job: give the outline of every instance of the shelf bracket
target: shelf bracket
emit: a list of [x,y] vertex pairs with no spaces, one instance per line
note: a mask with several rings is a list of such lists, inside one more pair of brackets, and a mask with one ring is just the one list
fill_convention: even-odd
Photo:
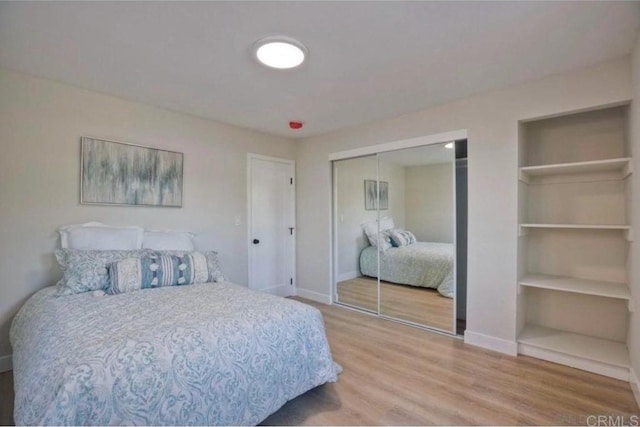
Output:
[[633,228],[628,228],[630,229],[625,230],[625,237],[627,241],[631,242],[635,239],[634,238]]
[[519,180],[527,184],[530,184],[529,176],[526,173],[521,170],[519,170]]
[[630,299],[628,301],[628,310],[630,313],[634,313],[634,306],[633,301],[634,300]]
[[633,173],[633,165],[631,161],[628,161],[624,166],[621,172],[621,178],[624,179]]
[[521,237],[528,235],[529,229],[525,227],[519,226],[519,229],[518,236]]

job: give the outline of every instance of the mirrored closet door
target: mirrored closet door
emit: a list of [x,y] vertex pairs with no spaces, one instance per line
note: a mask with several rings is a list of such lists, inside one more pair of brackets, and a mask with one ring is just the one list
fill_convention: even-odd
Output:
[[335,299],[337,303],[365,310],[395,320],[452,334],[456,334],[456,195],[455,150],[452,142],[385,152],[370,156],[334,161],[334,231]]
[[[370,240],[377,238],[377,195],[371,184],[377,183],[378,159],[376,155],[364,157],[335,161],[333,169],[334,179],[334,223],[335,233],[334,242],[335,288],[335,300],[341,304],[376,313],[378,312],[377,262],[376,247],[371,245]],[[369,236],[363,231],[362,224],[373,224],[369,230]],[[361,274],[361,267],[370,275]]]
[[393,188],[395,206],[387,211],[381,210],[380,234],[386,242],[379,245],[380,279],[380,314],[386,316],[454,333],[455,266],[454,163],[454,150],[447,148],[445,143],[379,154],[379,166],[382,181],[385,174],[395,181]]

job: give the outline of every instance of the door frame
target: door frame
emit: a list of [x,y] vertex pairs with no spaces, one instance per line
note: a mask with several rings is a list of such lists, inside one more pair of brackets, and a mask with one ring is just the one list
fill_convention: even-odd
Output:
[[279,163],[288,165],[291,174],[292,180],[290,195],[290,204],[292,224],[290,225],[295,228],[292,237],[293,239],[289,255],[290,257],[292,272],[292,295],[297,295],[296,260],[296,236],[297,232],[296,225],[296,191],[295,164],[294,160],[254,154],[255,153],[247,153],[247,217],[246,226],[247,234],[248,262],[247,267],[248,279],[247,288],[252,289],[253,279],[254,281],[252,267],[253,248],[252,239],[252,177],[252,163],[254,159]]

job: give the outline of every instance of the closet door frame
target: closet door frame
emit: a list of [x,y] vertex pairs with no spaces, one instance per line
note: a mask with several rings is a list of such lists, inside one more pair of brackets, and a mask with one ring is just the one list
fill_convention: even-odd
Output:
[[[337,288],[337,274],[336,269],[338,248],[337,223],[336,216],[338,211],[337,200],[337,179],[334,168],[334,161],[345,160],[353,158],[376,155],[377,159],[377,180],[379,184],[379,155],[387,152],[430,145],[453,142],[468,138],[466,129],[401,140],[349,150],[331,153],[328,158],[330,166],[332,182],[330,199],[333,205],[330,211],[330,221],[332,233],[329,258],[330,298],[332,304],[336,302]],[[359,311],[385,319],[406,324],[423,329],[450,336],[456,336],[456,327],[457,309],[456,304],[457,294],[453,301],[452,332],[380,314],[380,263],[378,250],[378,277],[377,281],[378,293],[378,309],[376,314],[364,310],[360,310],[346,305],[341,306]],[[452,178],[454,182],[453,214],[456,214],[455,154],[453,163],[454,171]],[[457,256],[455,256],[453,270],[455,291],[457,280]],[[453,240],[455,253],[456,241],[457,227],[454,220]],[[379,224],[380,212],[378,208],[377,215]]]

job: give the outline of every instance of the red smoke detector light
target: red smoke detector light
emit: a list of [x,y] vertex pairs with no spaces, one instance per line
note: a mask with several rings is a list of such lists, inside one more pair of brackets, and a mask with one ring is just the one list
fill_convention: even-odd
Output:
[[290,121],[289,123],[289,127],[294,130],[298,130],[302,128],[303,127],[303,123],[299,121]]

